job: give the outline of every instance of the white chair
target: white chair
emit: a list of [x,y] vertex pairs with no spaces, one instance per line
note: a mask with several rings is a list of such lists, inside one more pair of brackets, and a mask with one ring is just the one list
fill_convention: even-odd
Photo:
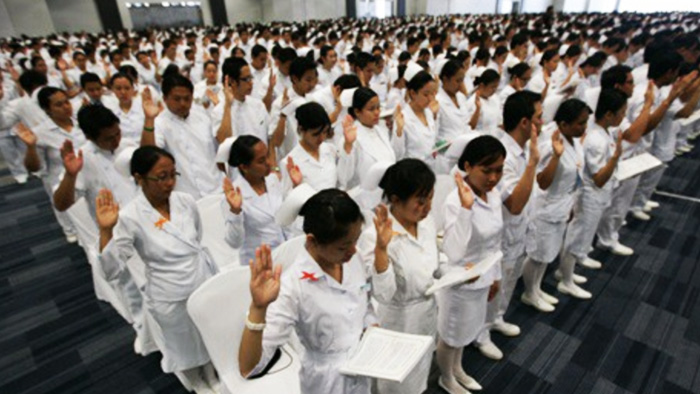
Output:
[[431,213],[435,221],[435,226],[439,234],[441,232],[444,224],[443,207],[446,199],[450,192],[452,192],[456,186],[453,176],[440,174],[436,176],[436,181],[434,189],[434,194],[432,202],[432,208]]
[[203,230],[202,245],[208,248],[220,271],[225,271],[240,266],[239,250],[230,246],[226,241],[224,236],[226,229],[221,204],[224,197],[223,193],[219,193],[212,195],[206,196],[197,201],[197,206],[201,217]]
[[213,364],[218,372],[221,382],[228,392],[238,394],[283,393],[296,394],[300,393],[299,374],[300,366],[299,357],[287,346],[283,346],[281,357],[274,367],[263,377],[251,380],[244,379],[240,374],[238,360],[238,353],[246,316],[251,300],[249,289],[250,272],[248,267],[237,267],[218,274],[199,287],[190,297],[187,304],[188,312],[200,332]]
[[282,272],[285,272],[288,267],[294,262],[298,254],[305,246],[306,234],[303,234],[292,238],[284,242],[275,248],[272,252],[272,260],[275,265],[282,265]]

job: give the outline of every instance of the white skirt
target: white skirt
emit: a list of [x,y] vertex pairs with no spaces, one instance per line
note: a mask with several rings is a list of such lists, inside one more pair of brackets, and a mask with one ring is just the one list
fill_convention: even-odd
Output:
[[535,218],[529,222],[526,244],[526,249],[528,257],[538,262],[549,264],[555,260],[562,247],[567,226],[566,221],[556,222],[550,222]]
[[438,330],[439,336],[449,347],[460,348],[466,346],[475,340],[485,324],[489,286],[479,289],[469,289],[466,284],[438,291]]

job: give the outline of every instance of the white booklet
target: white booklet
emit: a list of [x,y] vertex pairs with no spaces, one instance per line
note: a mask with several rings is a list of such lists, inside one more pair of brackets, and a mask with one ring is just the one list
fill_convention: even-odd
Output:
[[663,164],[660,160],[649,153],[644,153],[625,160],[618,163],[617,171],[615,174],[616,179],[620,181],[628,179],[642,173],[650,170]]
[[371,377],[399,382],[403,382],[408,375],[427,352],[431,350],[434,343],[433,337],[429,336],[408,334],[370,326],[365,332],[360,343],[352,356],[340,369],[341,373],[347,375]]
[[480,262],[479,262],[469,269],[459,270],[454,270],[444,275],[431,286],[425,293],[428,296],[443,288],[464,284],[466,282],[484,274],[485,273],[502,259],[503,255],[501,251],[498,251]]
[[700,110],[698,110],[693,113],[687,118],[683,118],[679,120],[679,124],[684,127],[685,127],[696,122],[696,121],[700,120]]

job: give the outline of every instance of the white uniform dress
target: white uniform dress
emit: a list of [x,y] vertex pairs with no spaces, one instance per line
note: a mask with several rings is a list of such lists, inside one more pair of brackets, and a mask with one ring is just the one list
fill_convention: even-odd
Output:
[[165,372],[183,371],[209,363],[209,356],[199,333],[186,310],[187,299],[198,287],[217,272],[215,262],[206,248],[201,245],[202,231],[201,221],[195,201],[190,195],[174,191],[170,197],[170,221],[165,220],[140,191],[134,200],[120,211],[119,220],[113,231],[113,237],[99,256],[107,279],[116,277],[126,268],[124,263],[136,252],[146,266],[146,285],[144,294],[147,308],[160,328],[155,339],[163,355],[161,366]]
[[[440,267],[440,272],[444,274],[453,270],[464,270],[467,263],[477,264],[500,250],[503,226],[500,193],[495,189],[487,193],[487,202],[476,196],[472,208],[468,210],[462,207],[457,190],[453,190],[448,196],[445,202],[443,216],[445,220],[443,250],[449,261]],[[451,347],[460,348],[466,346],[476,339],[485,322],[489,289],[493,282],[501,279],[500,263],[497,263],[473,283],[467,283],[438,291],[438,330],[440,338]]]
[[301,392],[305,394],[370,394],[370,378],[341,375],[339,369],[359,343],[364,329],[377,323],[370,301],[370,286],[361,258],[357,255],[343,265],[342,284],[326,275],[304,247],[291,266],[282,275],[280,292],[276,301],[269,305],[266,315],[266,324],[262,341],[263,352],[260,361],[249,376],[253,376],[263,371],[278,348],[287,343],[291,334],[294,330],[304,348],[300,373]]
[[140,144],[145,121],[145,116],[143,112],[142,101],[141,96],[137,96],[132,99],[132,104],[128,111],[124,111],[120,106],[118,100],[110,101],[105,106],[111,110],[119,119],[119,123],[121,132],[122,140],[128,141],[139,146]]
[[404,144],[398,145],[397,156],[398,159],[409,158],[419,159],[425,162],[431,169],[435,169],[435,158],[432,153],[437,141],[437,128],[435,118],[431,110],[427,108],[423,110],[427,125],[422,122],[412,108],[409,106],[402,112],[404,116],[405,124],[403,131],[403,138]]
[[[480,113],[475,130],[500,138],[502,133],[499,131],[499,127],[502,123],[502,108],[498,94],[493,94],[487,99],[480,97]],[[476,95],[472,95],[467,102],[468,108],[468,120],[470,120],[476,110],[475,99]]]
[[282,177],[283,188],[286,194],[292,189],[293,185],[286,168],[288,158],[292,158],[296,166],[298,166],[303,177],[303,183],[307,183],[315,190],[320,191],[326,189],[338,187],[339,183],[346,184],[351,162],[351,158],[346,155],[340,156],[335,146],[328,142],[324,142],[319,147],[319,158],[318,160],[312,156],[299,144],[284,158],[280,161],[280,166]]
[[[243,198],[242,211],[237,215],[226,209],[226,231],[225,238],[228,244],[235,248],[240,246],[240,263],[247,266],[249,261],[255,257],[255,249],[263,243],[268,244],[273,249],[278,246],[288,238],[285,232],[275,221],[275,215],[282,203],[284,196],[282,183],[274,172],[265,178],[267,192],[259,196],[243,176],[238,177],[234,183],[234,187],[239,187]],[[240,239],[244,239],[241,246]]]
[[594,122],[587,129],[583,144],[584,156],[584,166],[582,182],[582,187],[576,202],[573,219],[568,225],[564,246],[564,250],[573,255],[580,261],[586,258],[590,249],[600,220],[604,211],[611,202],[612,192],[616,182],[614,175],[601,187],[596,186],[593,180],[593,176],[605,167],[615,152],[617,136]]
[[[394,134],[389,137],[389,131],[381,122],[377,125],[371,128],[367,127],[357,121],[354,123],[357,128],[357,137],[354,143],[350,154],[347,154],[343,148],[339,150],[341,156],[348,156],[351,158],[348,176],[349,181],[346,185],[342,185],[346,190],[359,185],[364,175],[368,173],[372,165],[380,161],[396,162],[397,158],[396,151],[400,149],[397,145],[403,144],[406,134],[405,129],[400,139]],[[340,146],[344,145],[344,138],[343,141]]]
[[452,141],[457,137],[471,131],[469,124],[469,114],[467,108],[467,98],[460,92],[456,93],[457,106],[454,102],[444,90],[440,88],[436,97],[437,101],[439,102],[440,106],[437,122],[437,128],[438,140],[444,140],[448,142]]
[[184,119],[174,114],[167,109],[162,112],[155,120],[155,135],[156,145],[169,151],[175,157],[177,169],[182,175],[176,184],[176,190],[188,193],[196,199],[218,192],[222,186],[223,176],[215,163],[216,152],[215,141],[211,134],[211,123],[209,117],[202,111],[197,109],[193,106],[188,117]]
[[[377,313],[381,327],[395,331],[419,335],[435,336],[437,332],[437,305],[434,297],[424,295],[433,282],[438,266],[437,234],[433,218],[429,216],[417,224],[417,238],[408,233],[402,225],[390,214],[394,235],[387,249],[390,263],[388,269],[379,275],[374,268],[374,251],[376,240],[376,229],[370,225],[362,236],[360,249],[371,276],[373,295],[379,303]],[[382,380],[378,381],[379,392],[383,394],[398,393],[396,394],[423,393],[427,388],[427,383],[433,351],[428,351],[404,382],[398,383]]]
[[[543,263],[551,263],[560,252],[564,238],[567,223],[569,219],[582,178],[581,173],[583,165],[583,148],[577,138],[573,140],[573,146],[563,135],[565,149],[561,156],[552,182],[546,190],[540,189],[536,183],[536,195],[534,211],[534,219],[529,222],[526,243],[527,256],[534,260]],[[551,136],[557,127],[551,127],[547,130],[543,130],[539,138],[538,149],[541,155],[537,170],[538,174],[546,167],[553,155]]]

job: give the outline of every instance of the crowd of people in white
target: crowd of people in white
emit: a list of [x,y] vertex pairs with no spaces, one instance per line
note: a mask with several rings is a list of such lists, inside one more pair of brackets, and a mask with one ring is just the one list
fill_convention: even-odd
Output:
[[[594,246],[625,257],[635,252],[618,237],[625,220],[651,220],[658,203],[649,200],[668,163],[691,149],[700,128],[685,122],[700,106],[700,17],[696,14],[547,14],[537,15],[485,15],[313,21],[94,34],[58,34],[40,38],[12,38],[1,41],[0,151],[19,184],[30,175],[40,177],[68,242],[77,242],[77,228],[66,213],[82,196],[99,231],[95,247],[100,274],[127,303],[139,353],[161,351],[163,371],[177,374],[189,389],[202,393],[223,390],[202,338],[185,307],[190,294],[229,263],[250,265],[251,304],[237,355],[241,374],[248,378],[263,375],[277,352],[295,332],[304,350],[299,380],[302,393],[370,393],[372,379],[340,374],[339,369],[369,326],[435,337],[435,345],[405,382],[376,381],[378,393],[423,393],[434,356],[440,371],[439,385],[449,393],[477,392],[482,386],[463,370],[462,350],[470,344],[495,361],[504,355],[490,338],[492,332],[516,338],[521,328],[504,320],[517,280],[524,279],[522,302],[544,313],[555,311],[559,296],[591,299],[583,269],[601,269],[602,263],[587,256]],[[196,201],[214,195],[225,230],[217,236],[240,253],[218,262],[202,243],[202,220]],[[472,268],[498,252],[501,260],[476,278],[427,296],[425,291],[446,274]],[[628,179],[615,178],[619,162],[648,152],[665,164]],[[285,272],[271,260],[271,251],[291,238],[306,234],[303,246]],[[549,264],[558,259],[556,294],[547,294],[541,285]],[[138,256],[146,283],[137,286],[127,261]],[[157,334],[147,333],[146,314],[157,324]],[[155,334],[155,347],[146,338]]]

